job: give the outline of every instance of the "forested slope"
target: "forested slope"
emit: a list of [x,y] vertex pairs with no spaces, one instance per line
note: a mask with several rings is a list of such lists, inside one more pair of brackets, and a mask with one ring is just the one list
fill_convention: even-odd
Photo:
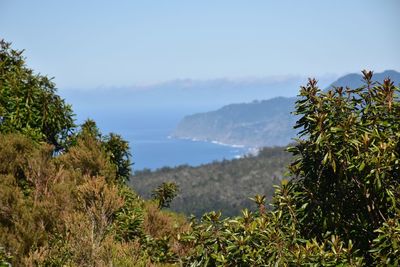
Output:
[[228,216],[238,215],[242,209],[255,207],[249,198],[257,194],[266,195],[268,200],[272,198],[274,191],[273,185],[279,185],[282,179],[292,157],[283,147],[277,147],[275,148],[265,148],[261,150],[257,156],[247,156],[243,158],[218,162],[202,165],[198,167],[193,167],[185,165],[174,168],[163,168],[153,172],[149,171],[137,171],[131,178],[129,184],[141,195],[147,198],[151,197],[151,193],[154,188],[163,182],[168,181],[172,181],[177,183],[181,189],[181,193],[171,204],[171,208],[176,211],[184,213],[188,215],[193,214],[200,217],[204,212],[215,210],[221,210],[223,215]]
[[131,178],[129,183],[138,193],[146,198],[150,198],[152,190],[163,182],[168,181],[172,181],[178,184],[180,188],[180,194],[171,204],[171,208],[175,211],[182,212],[188,215],[193,214],[200,217],[204,212],[215,210],[221,210],[223,215],[228,216],[238,215],[243,208],[255,208],[254,204],[248,199],[257,194],[266,195],[268,200],[272,198],[274,191],[273,185],[279,185],[284,175],[286,169],[292,157],[283,147],[263,148],[256,157],[250,155],[240,159],[228,160],[202,165],[198,167],[193,167],[185,165],[174,168],[163,168],[153,172],[149,171],[137,171]]

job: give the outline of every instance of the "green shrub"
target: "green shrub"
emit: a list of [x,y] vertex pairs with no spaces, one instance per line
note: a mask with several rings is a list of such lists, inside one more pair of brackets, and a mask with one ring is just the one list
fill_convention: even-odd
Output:
[[160,208],[164,208],[169,207],[169,206],[171,202],[177,195],[179,191],[179,188],[177,184],[173,182],[165,182],[160,185],[160,186],[155,189],[154,189],[152,194],[154,199],[158,202],[158,207]]
[[375,230],[378,235],[376,239],[373,240],[372,248],[370,251],[374,259],[374,263],[378,266],[400,266],[400,216],[399,214],[395,217],[389,219],[383,223],[381,227]]
[[399,89],[388,78],[381,84],[372,81],[373,76],[372,72],[363,71],[365,86],[354,89],[335,88],[325,93],[318,88],[315,80],[310,80],[307,86],[301,88],[300,97],[296,105],[296,114],[301,116],[295,127],[301,129],[300,138],[295,146],[289,149],[298,158],[291,164],[291,171],[295,178],[291,182],[295,188],[293,195],[298,217],[298,228],[304,237],[322,240],[325,233],[330,232],[340,237],[347,242],[351,239],[355,245],[367,258],[370,245],[377,235],[374,230],[380,227],[383,222],[393,217],[398,206],[400,175],[399,155],[400,149],[400,104],[398,100]]

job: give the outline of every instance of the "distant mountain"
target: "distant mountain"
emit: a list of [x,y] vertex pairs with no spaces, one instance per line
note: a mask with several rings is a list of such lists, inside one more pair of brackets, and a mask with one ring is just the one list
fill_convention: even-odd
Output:
[[254,101],[250,103],[227,105],[220,109],[215,111],[187,116],[179,123],[173,134],[174,137],[196,139],[210,141],[216,141],[228,144],[234,144],[254,147],[287,145],[295,135],[296,131],[292,128],[297,118],[291,114],[294,106],[295,98],[278,97],[268,100],[258,101]]
[[[214,141],[234,145],[241,145],[253,147],[274,146],[282,146],[286,145],[296,136],[296,132],[293,128],[296,121],[296,117],[290,113],[294,110],[294,105],[296,98],[279,97],[268,100],[258,101],[254,101],[250,103],[234,104],[228,105],[214,111],[190,115],[183,118],[174,131],[172,136],[177,138],[200,139],[198,140]],[[334,81],[326,90],[335,86],[348,86],[352,88],[356,88],[363,85],[362,76],[359,74],[348,74]],[[398,85],[400,82],[400,73],[392,70],[388,70],[381,73],[376,73],[373,78],[375,81],[382,82],[384,78],[389,77]]]

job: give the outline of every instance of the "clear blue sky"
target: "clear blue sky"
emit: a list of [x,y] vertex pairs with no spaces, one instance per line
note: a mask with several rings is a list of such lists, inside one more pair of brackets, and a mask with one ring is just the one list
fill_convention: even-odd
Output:
[[284,1],[250,0],[236,1],[232,0],[166,1],[98,1],[81,0],[77,1],[0,0],[0,37],[14,43],[14,47],[26,50],[29,66],[42,73],[56,77],[55,82],[62,88],[76,87],[85,88],[104,86],[124,86],[133,84],[150,83],[183,78],[200,79],[254,77],[263,77],[273,75],[311,75],[340,74],[359,71],[365,68],[381,71],[385,69],[400,69],[400,0],[340,0],[322,1],[301,0]]

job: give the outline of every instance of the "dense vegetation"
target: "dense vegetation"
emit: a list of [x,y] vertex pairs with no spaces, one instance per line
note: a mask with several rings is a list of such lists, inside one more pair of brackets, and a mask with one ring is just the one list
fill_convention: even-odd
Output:
[[0,132],[4,133],[11,132],[19,132],[24,134],[37,141],[45,141],[53,145],[55,149],[60,149],[66,145],[67,138],[74,126],[72,110],[59,96],[55,94],[55,85],[48,77],[40,75],[35,75],[31,69],[27,68],[21,51],[14,50],[10,48],[10,44],[0,39],[0,123]]
[[152,190],[162,183],[167,181],[176,183],[180,188],[180,194],[172,202],[170,208],[175,211],[199,217],[206,212],[221,210],[224,216],[237,216],[243,208],[253,209],[256,207],[249,198],[257,194],[265,195],[268,202],[271,201],[274,191],[274,185],[279,185],[284,177],[287,167],[292,158],[291,154],[285,151],[284,147],[277,147],[275,148],[263,148],[256,156],[249,155],[239,159],[221,161],[194,167],[185,165],[174,168],[169,168],[165,167],[152,172],[148,170],[138,171],[132,176],[129,183],[139,195],[150,198]]
[[11,50],[10,44],[1,41],[0,62],[1,120],[0,129],[0,266],[8,266],[8,262],[15,266],[144,266],[161,261],[168,262],[180,255],[180,248],[176,240],[177,234],[188,227],[185,218],[176,214],[160,211],[155,202],[143,201],[124,183],[130,176],[130,164],[129,145],[117,134],[101,135],[94,121],[88,120],[78,128],[74,127],[71,109],[56,93],[54,86],[47,78],[33,73],[26,65],[20,51]]
[[[253,198],[258,210],[252,212],[244,209],[239,217],[222,218],[219,212],[210,212],[188,222],[184,217],[160,209],[167,206],[179,190],[174,183],[163,183],[153,191],[155,201],[144,201],[125,184],[130,175],[128,145],[121,137],[111,134],[103,137],[92,120],[75,129],[71,123],[55,126],[54,131],[47,131],[48,109],[41,107],[47,103],[39,102],[34,115],[27,109],[21,114],[21,97],[29,107],[26,94],[35,91],[37,95],[47,92],[48,84],[33,84],[35,89],[28,89],[29,85],[19,80],[21,71],[26,73],[26,80],[45,78],[28,71],[20,52],[12,50],[8,44],[1,42],[1,68],[0,77],[1,101],[0,144],[0,266],[73,266],[256,266],[398,266],[400,257],[399,163],[400,145],[400,103],[398,97],[399,90],[389,78],[381,84],[372,82],[372,72],[363,71],[365,86],[353,89],[339,87],[327,92],[320,91],[314,79],[301,89],[295,110],[300,118],[295,126],[301,130],[298,142],[289,149],[295,157],[290,166],[291,181],[283,180],[280,186],[276,186],[271,209],[266,209],[265,196],[257,195]],[[71,121],[71,114],[67,105],[57,96],[54,86],[50,94],[60,106],[54,112],[68,111],[60,121]],[[14,108],[3,106],[13,102]]]

